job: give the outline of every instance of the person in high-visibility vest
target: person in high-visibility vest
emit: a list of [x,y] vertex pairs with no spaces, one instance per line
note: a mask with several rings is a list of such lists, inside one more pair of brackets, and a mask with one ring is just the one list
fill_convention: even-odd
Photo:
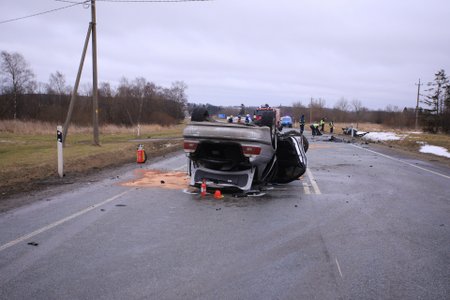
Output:
[[324,132],[325,121],[324,118],[322,118],[319,123],[321,129],[319,130],[322,132]]
[[329,123],[330,129],[330,133],[333,134],[334,130],[334,124],[332,120],[331,119]]
[[318,122],[314,122],[314,123],[310,125],[311,131],[312,129],[312,134],[313,136],[318,135],[318,136],[322,135],[322,134],[319,129],[319,124]]

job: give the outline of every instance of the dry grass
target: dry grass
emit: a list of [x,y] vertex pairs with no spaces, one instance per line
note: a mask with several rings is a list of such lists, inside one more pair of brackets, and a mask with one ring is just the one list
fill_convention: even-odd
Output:
[[413,151],[419,151],[420,147],[421,147],[421,143],[425,143],[429,145],[438,146],[445,148],[450,151],[450,135],[440,134],[418,133],[408,133],[404,139],[389,143],[392,145],[394,144]]
[[[56,124],[42,122],[0,121],[0,200],[4,194],[17,190],[18,186],[30,185],[30,183],[48,178],[57,178],[56,165],[57,161],[56,152]],[[65,174],[82,174],[108,167],[135,161],[137,143],[130,141],[137,138],[135,130],[131,128],[111,125],[101,126],[100,137],[101,147],[92,145],[92,128],[74,126],[70,127],[68,137],[64,151]],[[156,125],[147,125],[141,126],[141,138],[155,137],[159,138],[170,137],[181,137],[184,124],[174,126],[164,127]],[[181,142],[168,140],[160,142],[144,142],[145,148],[149,155],[169,152],[175,149],[181,149]]]
[[[23,135],[39,135],[56,134],[56,130],[57,124],[53,123],[38,121],[0,120],[0,133],[9,133]],[[108,124],[106,125],[100,126],[99,130],[101,134],[126,134],[137,135],[138,130],[137,127],[130,127]],[[185,125],[174,125],[170,126],[152,125],[144,124],[146,125],[140,125],[140,135],[153,134],[160,132],[177,131]],[[92,133],[92,127],[84,126],[70,125],[68,135],[75,134],[88,134]]]
[[[361,131],[376,132],[380,132],[384,131],[395,132],[401,131],[401,129],[398,129],[394,128],[385,126],[381,124],[369,123],[358,123],[358,125],[357,129]],[[343,128],[352,126],[356,128],[356,123],[335,123],[335,130],[336,132],[341,133]],[[328,125],[326,125],[327,129]]]

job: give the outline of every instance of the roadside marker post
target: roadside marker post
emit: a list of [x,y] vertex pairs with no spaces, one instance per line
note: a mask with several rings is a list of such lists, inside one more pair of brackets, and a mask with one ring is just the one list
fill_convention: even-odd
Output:
[[63,141],[62,126],[58,125],[60,126],[57,126],[57,146],[58,166],[58,173],[61,179],[64,175],[63,168]]

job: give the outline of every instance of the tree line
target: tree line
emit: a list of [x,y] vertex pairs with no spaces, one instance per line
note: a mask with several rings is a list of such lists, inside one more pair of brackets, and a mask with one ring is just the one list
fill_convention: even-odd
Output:
[[[3,50],[0,54],[0,119],[40,120],[50,122],[63,123],[66,117],[71,97],[72,88],[66,83],[65,75],[58,71],[50,75],[48,83],[37,83],[34,73],[23,56],[19,53],[11,53]],[[101,82],[98,89],[99,109],[99,122],[106,124],[115,124],[129,126],[134,126],[138,124],[152,124],[169,125],[178,123],[186,117],[184,113],[187,100],[186,90],[188,85],[180,81],[173,82],[170,88],[161,87],[141,77],[130,80],[123,77],[116,89],[107,82]],[[78,93],[71,122],[81,125],[87,125],[92,123],[92,86],[84,86],[84,93]]]
[[[367,122],[385,125],[396,128],[413,128],[415,125],[415,108],[404,108],[402,109],[397,106],[388,105],[385,109],[371,110],[363,106],[360,100],[349,101],[342,97],[332,108],[326,107],[326,101],[321,98],[317,99],[313,98],[308,105],[303,105],[301,101],[296,102],[289,106],[275,106],[281,110],[281,116],[287,115],[293,117],[294,121],[298,122],[302,114],[304,115],[307,123],[312,123],[324,118],[329,121],[351,124],[357,126],[359,122]],[[252,114],[258,108],[255,106],[245,106],[242,104],[238,107],[233,107],[229,106],[225,107],[207,104],[203,106],[207,109],[210,115],[224,114],[228,116],[231,115],[235,116],[248,114]],[[199,104],[188,103],[188,111],[191,113],[195,107],[202,106]]]
[[[420,95],[420,104],[422,105],[417,108],[413,107],[407,107],[401,108],[394,105],[388,105],[383,109],[371,110],[364,106],[362,101],[358,99],[349,100],[343,97],[338,100],[332,108],[326,107],[326,100],[322,98],[313,98],[309,99],[309,103],[305,105],[300,101],[295,102],[290,106],[279,106],[282,115],[288,115],[298,121],[303,113],[307,122],[313,122],[325,118],[329,121],[352,124],[353,123],[357,127],[359,122],[367,122],[379,124],[397,128],[414,128],[416,124],[416,116],[421,130],[428,132],[435,133],[439,132],[450,133],[450,87],[449,80],[444,70],[439,70],[435,75],[434,80],[427,83],[425,93]],[[245,107],[243,103],[238,107],[223,107],[210,104],[205,105],[210,114],[217,114],[222,113],[226,115],[235,115],[252,114],[256,107]],[[189,113],[199,104],[190,104],[188,107]]]

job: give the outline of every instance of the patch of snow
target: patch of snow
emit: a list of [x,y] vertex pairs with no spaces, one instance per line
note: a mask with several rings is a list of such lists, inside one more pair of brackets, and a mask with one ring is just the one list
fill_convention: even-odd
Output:
[[398,135],[392,132],[370,132],[363,136],[363,139],[373,141],[381,141],[400,140],[402,139],[406,136],[402,135]]
[[419,151],[423,153],[430,153],[436,155],[445,157],[450,158],[450,154],[446,148],[438,146],[428,145],[422,145]]
[[409,132],[406,133],[410,134],[423,134],[423,132],[419,131],[413,131]]

